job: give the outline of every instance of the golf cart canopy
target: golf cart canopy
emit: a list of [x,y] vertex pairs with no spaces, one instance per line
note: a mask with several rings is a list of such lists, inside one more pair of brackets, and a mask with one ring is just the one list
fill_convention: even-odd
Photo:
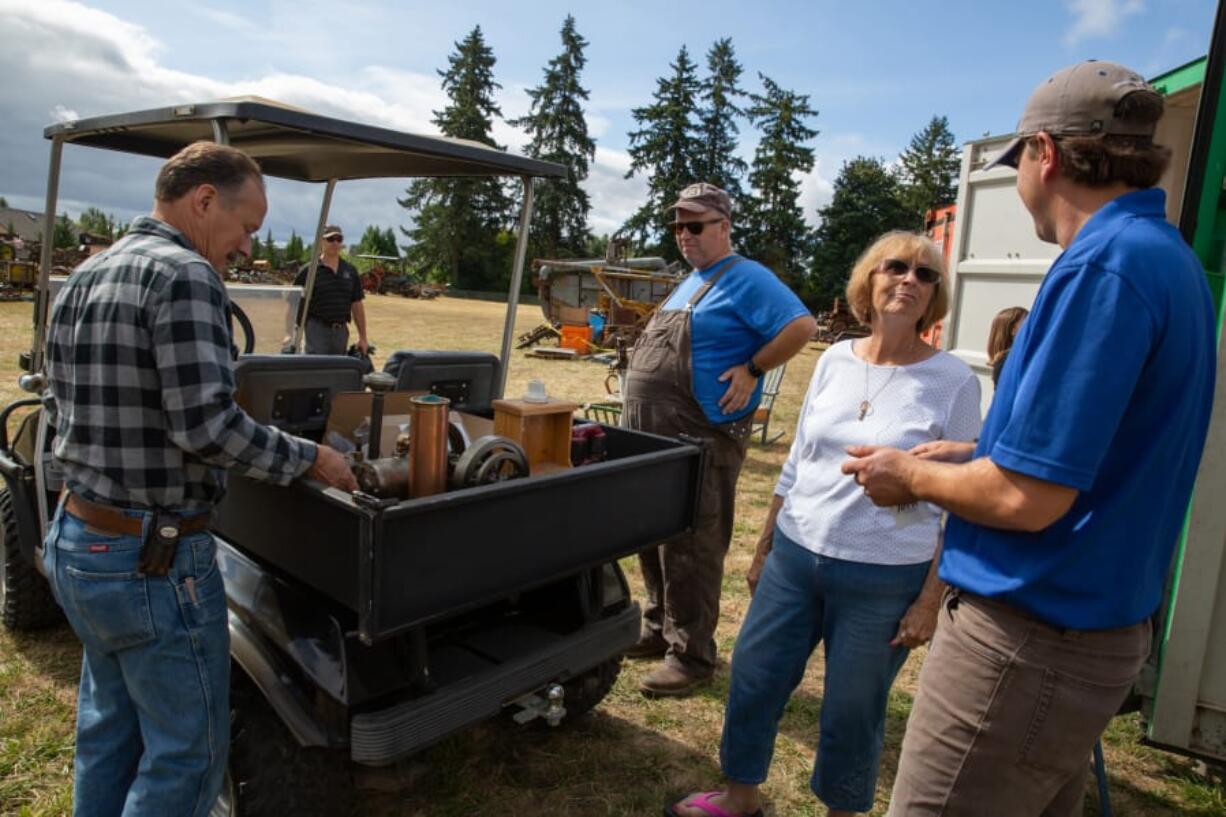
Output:
[[403,132],[331,118],[259,98],[246,97],[229,100],[182,105],[75,120],[46,127],[44,137],[70,143],[168,159],[184,146],[197,141],[225,141],[257,160],[266,175],[307,182],[394,177],[505,176],[564,177],[567,169],[562,165],[515,155],[476,142]]
[[46,127],[43,135],[52,142],[41,259],[35,307],[35,338],[30,355],[31,371],[41,371],[47,314],[53,226],[55,222],[62,149],[65,143],[166,159],[193,142],[208,141],[232,145],[258,161],[265,175],[297,181],[325,183],[304,292],[304,304],[290,345],[297,350],[301,345],[333,190],[339,180],[417,177],[518,177],[523,189],[500,357],[502,363],[496,397],[504,389],[533,202],[533,178],[565,178],[568,169],[563,165],[520,156],[471,141],[407,133],[324,116],[253,96],[73,120]]

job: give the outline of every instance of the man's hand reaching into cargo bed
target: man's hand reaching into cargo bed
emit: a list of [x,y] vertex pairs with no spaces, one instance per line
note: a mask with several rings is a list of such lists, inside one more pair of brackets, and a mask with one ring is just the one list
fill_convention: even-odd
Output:
[[358,484],[344,457],[337,450],[325,445],[318,445],[316,460],[305,474],[307,478],[322,482],[330,486],[349,492],[358,490]]

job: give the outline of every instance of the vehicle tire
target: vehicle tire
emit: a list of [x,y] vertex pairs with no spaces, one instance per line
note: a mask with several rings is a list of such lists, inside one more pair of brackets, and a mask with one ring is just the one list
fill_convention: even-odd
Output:
[[231,687],[232,730],[228,774],[233,803],[231,814],[235,817],[326,817],[349,814],[352,806],[353,786],[346,756],[335,750],[301,747],[255,687],[236,666]]
[[588,671],[564,683],[564,705],[567,711],[566,720],[576,719],[588,713],[606,697],[613,687],[620,673],[622,660],[619,655],[602,663]]
[[6,629],[13,631],[29,631],[55,626],[64,620],[62,611],[55,599],[45,578],[25,557],[20,548],[16,516],[12,496],[7,489],[0,489],[0,575],[0,621]]

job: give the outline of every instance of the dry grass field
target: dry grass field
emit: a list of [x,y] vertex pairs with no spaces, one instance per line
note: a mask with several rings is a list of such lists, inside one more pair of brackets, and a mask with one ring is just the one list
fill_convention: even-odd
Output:
[[[483,815],[656,815],[671,796],[719,785],[717,753],[727,686],[727,659],[750,599],[743,579],[777,474],[787,453],[801,398],[819,351],[812,346],[790,365],[776,407],[776,423],[790,433],[773,446],[752,445],[738,488],[735,538],[727,560],[722,622],[717,636],[724,662],[713,684],[686,701],[646,700],[637,693],[637,681],[650,665],[628,661],[615,690],[590,717],[549,731],[496,721],[452,738],[398,768],[360,777],[363,802],[358,814],[412,817],[479,817]],[[47,817],[70,814],[74,706],[80,651],[70,630],[27,635],[0,634],[0,814]],[[1115,815],[1215,817],[1226,815],[1226,789],[1201,782],[1194,761],[1142,747],[1135,715],[1116,719],[1105,740]],[[401,348],[498,350],[504,305],[448,299],[418,301],[376,296],[367,301],[371,338],[382,354]],[[824,815],[808,788],[822,697],[823,660],[817,654],[784,717],[766,794],[771,803],[768,815]],[[602,398],[605,367],[594,363],[544,361],[515,352],[511,361],[507,394],[522,394],[529,379],[542,378],[551,394],[581,402]],[[884,814],[900,742],[924,649],[909,659],[891,697],[886,747],[874,815]],[[15,355],[30,344],[30,305],[25,303],[0,303],[0,400],[17,397]],[[525,332],[542,321],[537,307],[521,307],[516,332]],[[1087,793],[1087,814],[1099,814],[1096,795]],[[635,559],[625,561],[633,584],[639,583]]]

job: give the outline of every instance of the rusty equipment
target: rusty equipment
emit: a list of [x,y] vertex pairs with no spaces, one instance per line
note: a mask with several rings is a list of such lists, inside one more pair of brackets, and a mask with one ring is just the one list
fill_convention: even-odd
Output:
[[830,310],[816,314],[817,330],[814,339],[819,342],[832,344],[847,338],[863,337],[870,334],[870,329],[859,322],[853,313],[844,301],[836,297]]

